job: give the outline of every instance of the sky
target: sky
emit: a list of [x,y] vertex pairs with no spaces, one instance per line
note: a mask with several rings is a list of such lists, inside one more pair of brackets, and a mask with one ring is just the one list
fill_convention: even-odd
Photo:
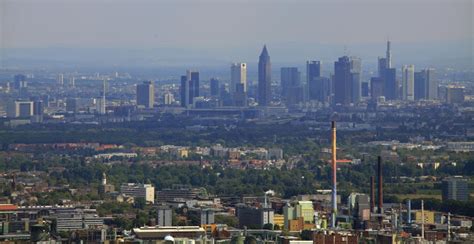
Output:
[[[282,48],[281,52],[287,60],[292,60],[306,51],[323,52],[313,46],[326,47],[337,47],[341,53],[352,47],[365,47],[373,45],[383,54],[384,42],[389,38],[395,45],[408,46],[441,45],[449,46],[455,43],[463,43],[462,49],[458,46],[453,46],[458,56],[464,53],[472,58],[473,24],[473,0],[310,0],[306,1],[294,0],[158,0],[154,1],[136,0],[97,1],[85,0],[0,0],[0,49],[23,48],[67,48],[178,49],[189,51],[197,50],[206,50],[206,54],[220,56],[227,60],[249,57],[259,51],[264,43],[268,45],[272,56],[272,47]],[[172,53],[163,56],[171,59]]]

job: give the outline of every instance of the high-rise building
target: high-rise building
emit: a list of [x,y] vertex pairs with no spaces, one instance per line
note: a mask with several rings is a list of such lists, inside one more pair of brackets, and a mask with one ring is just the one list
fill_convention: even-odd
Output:
[[442,200],[444,201],[448,200],[467,201],[469,198],[469,192],[468,183],[467,179],[460,177],[451,177],[444,180],[443,179],[442,186]]
[[372,100],[378,100],[376,99],[384,95],[384,83],[382,78],[378,77],[372,77],[370,81],[370,92]]
[[282,97],[286,100],[288,105],[294,104],[300,101],[303,96],[303,94],[299,94],[301,89],[301,93],[302,93],[303,89],[300,80],[300,72],[299,72],[297,67],[282,67],[281,70],[281,93]]
[[37,123],[41,123],[43,120],[44,108],[43,101],[41,100],[35,100],[33,104],[33,116],[32,121]]
[[379,78],[383,78],[385,75],[385,71],[387,68],[387,63],[386,58],[380,57],[378,59],[378,76]]
[[388,69],[392,68],[391,50],[391,43],[388,39],[387,43],[386,54],[386,68]]
[[7,116],[10,118],[29,118],[33,116],[34,106],[32,101],[11,101],[8,105],[7,112]]
[[445,88],[446,90],[446,100],[445,98],[446,103],[452,104],[459,103],[463,103],[465,100],[464,93],[465,87],[463,86],[458,86],[450,85]]
[[164,98],[163,96],[164,104],[166,105],[170,105],[174,103],[175,99],[174,100],[174,96],[171,92],[167,92],[163,94]]
[[258,102],[259,106],[268,106],[272,98],[271,91],[271,63],[270,58],[267,49],[265,44],[259,58],[258,71]]
[[106,114],[106,81],[104,78],[103,83],[102,92],[101,97],[98,97],[97,100],[97,106],[96,110],[98,114]]
[[404,65],[402,68],[402,99],[405,100],[413,101],[415,98],[414,90],[415,78],[415,69],[414,65]]
[[360,82],[361,62],[359,58],[344,56],[338,59],[335,63],[335,72],[334,79],[335,95],[334,100],[335,104],[347,105],[358,102],[360,98]]
[[414,73],[414,96],[415,100],[427,99],[426,98],[426,89],[425,91],[426,83],[425,72],[423,71],[419,71]]
[[361,85],[361,96],[364,97],[368,97],[369,95],[369,82],[362,82]]
[[76,113],[79,111],[79,99],[77,98],[67,98],[66,101],[66,110],[67,112]]
[[319,61],[307,61],[306,64],[306,75],[308,85],[309,83],[309,82],[317,78],[321,77],[321,62]]
[[310,100],[316,100],[322,102],[329,102],[330,100],[331,88],[331,81],[329,78],[325,77],[316,77],[312,79],[311,79],[308,84],[308,95]]
[[188,70],[187,70],[186,74],[187,80],[188,80],[190,84],[189,83],[190,90],[189,88],[190,98],[190,104],[193,104],[193,98],[195,97],[199,97],[200,95],[200,80],[199,76],[200,76],[198,71]]
[[394,68],[388,68],[385,70],[384,83],[384,95],[387,100],[394,100],[398,99],[398,89],[399,91],[398,84],[396,78],[396,69]]
[[152,82],[153,81],[145,81],[141,84],[139,84],[138,83],[136,92],[137,100],[137,105],[142,106],[146,108],[153,108],[154,104],[154,86]]
[[414,77],[414,96],[416,100],[425,99],[430,100],[434,100],[438,99],[438,83],[434,76],[435,76],[435,70],[432,68],[427,68],[429,69],[424,69],[419,72],[415,72]]
[[182,75],[184,76],[181,76],[180,94],[180,98],[181,106],[184,107],[188,107],[190,99],[190,89],[189,82],[186,75]]
[[246,63],[232,63],[231,66],[231,81],[230,90],[231,94],[235,93],[237,89],[236,90],[237,85],[242,85],[243,87],[243,91],[247,93],[247,68]]
[[63,86],[64,84],[64,75],[62,74],[58,74],[57,81],[57,82],[59,86]]
[[438,83],[435,77],[435,70],[432,68],[427,68],[429,69],[425,69],[426,84],[427,86],[426,90],[427,92],[427,99],[431,100],[435,100],[438,99]]
[[215,96],[215,97],[219,96],[219,80],[216,78],[211,78],[210,81],[210,92],[211,96]]
[[27,86],[26,76],[22,74],[18,74],[14,76],[14,88],[18,90],[23,89],[21,88],[26,88]]

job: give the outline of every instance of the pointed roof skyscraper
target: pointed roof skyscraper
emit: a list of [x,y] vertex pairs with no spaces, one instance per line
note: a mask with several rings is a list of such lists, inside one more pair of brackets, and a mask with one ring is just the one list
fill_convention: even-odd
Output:
[[270,104],[271,98],[271,66],[270,57],[267,49],[265,44],[259,57],[258,72],[258,102],[260,106],[267,106]]

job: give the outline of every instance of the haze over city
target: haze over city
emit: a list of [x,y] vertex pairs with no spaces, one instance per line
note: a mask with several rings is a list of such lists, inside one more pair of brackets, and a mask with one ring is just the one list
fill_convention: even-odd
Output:
[[454,244],[474,243],[474,41],[472,0],[352,0],[276,1],[198,0],[153,1],[0,0],[0,243],[279,244]]

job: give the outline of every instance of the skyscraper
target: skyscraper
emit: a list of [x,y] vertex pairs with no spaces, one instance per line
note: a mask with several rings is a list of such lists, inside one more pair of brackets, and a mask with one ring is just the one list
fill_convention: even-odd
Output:
[[138,84],[136,93],[137,97],[137,105],[141,105],[145,107],[146,108],[153,108],[154,102],[154,86],[152,82],[150,81],[145,81],[141,84]]
[[414,96],[416,100],[424,99],[433,100],[438,99],[438,83],[436,79],[435,78],[435,70],[432,68],[427,68],[429,69],[424,69],[419,72],[415,72],[414,75]]
[[231,83],[230,90],[231,94],[234,94],[236,90],[237,85],[238,85],[242,84],[244,92],[247,92],[247,70],[246,63],[232,63],[231,66]]
[[388,39],[387,43],[386,56],[386,68],[388,69],[392,68],[391,51],[391,43]]
[[259,106],[269,106],[272,96],[271,95],[271,66],[270,57],[265,44],[259,58],[258,71],[258,100]]
[[211,78],[210,81],[210,92],[211,96],[219,96],[219,80],[216,78]]
[[351,103],[352,86],[351,81],[351,69],[350,58],[347,56],[343,56],[336,61],[334,65],[335,75],[334,73],[335,96],[334,100],[336,104],[347,105]]
[[288,94],[288,90],[293,87],[298,87],[301,85],[300,82],[300,72],[299,72],[297,67],[282,67],[281,70],[281,84],[282,96],[286,98],[287,98]]
[[429,68],[424,70],[425,74],[426,84],[424,85],[427,85],[426,89],[427,99],[431,100],[435,100],[438,99],[438,83],[435,77],[435,71],[433,68]]
[[319,61],[307,61],[306,64],[306,72],[307,84],[311,83],[309,82],[316,79],[317,78],[321,77],[321,62]]
[[347,105],[351,103],[355,103],[359,101],[361,92],[360,91],[360,83],[361,61],[359,58],[353,57],[343,56],[338,59],[335,63],[335,74],[334,76],[335,96],[334,100],[336,104]]
[[184,76],[181,76],[180,96],[180,100],[181,104],[182,107],[186,107],[189,105],[190,97],[189,98],[190,93],[190,89],[189,82],[186,75],[182,75]]
[[426,93],[425,89],[426,85],[425,75],[423,74],[426,73],[422,70],[414,73],[414,96],[415,100],[421,100],[426,98]]
[[189,84],[190,88],[189,91],[190,95],[190,99],[189,104],[192,104],[194,99],[192,98],[197,97],[201,96],[200,95],[200,90],[199,92],[200,86],[199,82],[200,84],[199,72],[197,71],[187,70],[186,77],[187,75],[187,80],[191,83]]
[[398,97],[398,86],[396,78],[396,69],[394,68],[388,68],[385,70],[384,83],[384,95],[387,100],[396,100]]
[[413,101],[415,97],[414,94],[415,70],[414,65],[404,65],[402,68],[402,99],[405,100]]
[[331,86],[331,81],[329,78],[325,77],[317,77],[311,79],[308,84],[308,94],[309,100],[316,100],[322,102],[329,102],[330,100]]

